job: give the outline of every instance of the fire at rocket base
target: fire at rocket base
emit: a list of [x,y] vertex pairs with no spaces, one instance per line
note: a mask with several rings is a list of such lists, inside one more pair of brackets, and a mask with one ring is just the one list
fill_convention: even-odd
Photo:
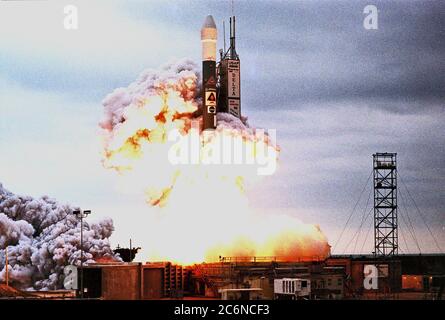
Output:
[[[126,177],[124,183],[126,190],[144,191],[148,203],[163,210],[150,212],[147,223],[143,223],[141,238],[149,245],[148,259],[152,261],[170,261],[183,264],[219,261],[219,257],[246,256],[279,257],[293,262],[308,256],[326,257],[329,253],[329,246],[326,238],[318,227],[303,223],[293,216],[260,214],[250,208],[244,187],[260,181],[255,165],[251,170],[245,166],[213,166],[201,165],[177,166],[165,161],[171,147],[167,132],[173,128],[179,130],[182,138],[191,139],[197,132],[193,128],[193,120],[202,120],[204,132],[212,131],[208,136],[202,134],[202,150],[216,150],[223,139],[235,139],[240,142],[244,150],[249,150],[254,163],[259,163],[260,150],[267,148],[267,155],[277,159],[280,149],[271,139],[259,138],[256,128],[250,126],[241,118],[240,99],[240,61],[235,49],[235,17],[231,18],[230,48],[222,54],[218,65],[216,59],[216,28],[213,18],[208,16],[201,31],[203,61],[202,66],[202,87],[198,89],[199,70],[193,62],[185,60],[163,66],[159,71],[147,69],[126,88],[117,89],[104,99],[105,116],[100,125],[104,130],[104,167],[115,170]],[[159,241],[167,232],[176,236],[180,242]],[[205,161],[209,160],[212,152],[201,152],[200,157]],[[178,146],[177,151],[189,152],[190,145]],[[216,219],[219,225],[215,229]],[[202,99],[197,99],[198,93]]]
[[216,128],[217,97],[216,84],[216,60],[217,30],[216,25],[212,16],[208,14],[201,30],[202,56],[203,64],[202,62],[203,104],[203,130],[214,129]]

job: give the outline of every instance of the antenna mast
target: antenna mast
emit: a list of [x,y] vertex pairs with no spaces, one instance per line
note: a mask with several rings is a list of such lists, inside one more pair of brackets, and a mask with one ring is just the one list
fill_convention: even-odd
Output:
[[223,31],[224,47],[224,51],[223,51],[225,54],[226,50],[226,45],[225,30],[225,22],[223,19]]

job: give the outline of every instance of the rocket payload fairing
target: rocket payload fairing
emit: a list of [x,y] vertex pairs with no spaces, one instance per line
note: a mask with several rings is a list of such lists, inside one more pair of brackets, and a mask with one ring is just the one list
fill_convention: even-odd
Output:
[[203,103],[203,130],[211,130],[216,128],[216,116],[217,112],[224,112],[229,113],[241,119],[240,90],[240,60],[235,48],[235,17],[230,17],[230,47],[226,52],[220,50],[221,54],[220,61],[217,66],[216,61],[217,29],[213,17],[208,15],[201,30],[202,55],[203,63],[202,67]]
[[217,29],[213,17],[208,15],[201,30],[202,56],[203,61],[202,64],[202,69],[203,101],[203,130],[212,129],[216,129],[217,94],[216,87],[217,78],[216,67],[216,56],[217,34]]

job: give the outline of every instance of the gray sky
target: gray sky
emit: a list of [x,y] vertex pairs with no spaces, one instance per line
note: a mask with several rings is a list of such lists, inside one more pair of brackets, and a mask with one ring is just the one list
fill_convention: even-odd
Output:
[[[445,60],[445,5],[443,1],[372,1],[379,11],[379,30],[365,30],[363,9],[369,1],[234,1],[237,20],[237,42],[242,71],[242,109],[252,125],[276,130],[281,150],[280,167],[277,173],[249,192],[251,205],[267,212],[283,211],[300,217],[303,221],[318,224],[334,244],[371,171],[373,152],[398,152],[400,174],[441,244],[445,249],[445,146],[444,142]],[[101,167],[97,137],[97,125],[102,115],[101,100],[116,87],[129,85],[144,68],[158,66],[172,59],[186,57],[200,62],[199,30],[206,15],[212,13],[219,27],[230,15],[230,1],[104,1],[70,2],[79,6],[79,30],[71,33],[63,29],[63,1],[0,3],[0,181],[13,192],[37,195],[48,194],[62,201],[93,208],[97,215],[113,216],[117,228],[115,242],[122,242],[130,237],[132,230],[129,220],[138,218],[146,208],[135,195],[126,195],[113,187],[116,178]],[[424,252],[437,250],[412,204],[407,202],[407,208]],[[341,253],[357,229],[362,213],[357,212],[336,253]],[[412,252],[417,251],[406,230],[405,237]],[[372,246],[370,234],[363,249],[369,252]],[[363,206],[369,193],[368,188],[362,198]],[[363,231],[358,247],[366,239]],[[371,219],[363,227],[368,230]]]

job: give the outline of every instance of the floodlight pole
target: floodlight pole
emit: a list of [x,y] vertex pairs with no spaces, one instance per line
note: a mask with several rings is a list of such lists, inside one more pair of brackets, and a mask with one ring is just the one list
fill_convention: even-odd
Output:
[[6,284],[7,288],[9,285],[9,267],[8,250],[8,246],[6,246],[6,253],[5,251],[6,255],[5,260],[6,268],[6,272],[5,276]]
[[81,273],[80,286],[80,298],[83,299],[84,297],[83,269],[83,255],[84,257],[83,250],[83,219],[87,217],[90,213],[91,215],[91,210],[76,210],[72,213],[75,214],[79,219],[80,217],[80,247],[81,251],[80,264]]

